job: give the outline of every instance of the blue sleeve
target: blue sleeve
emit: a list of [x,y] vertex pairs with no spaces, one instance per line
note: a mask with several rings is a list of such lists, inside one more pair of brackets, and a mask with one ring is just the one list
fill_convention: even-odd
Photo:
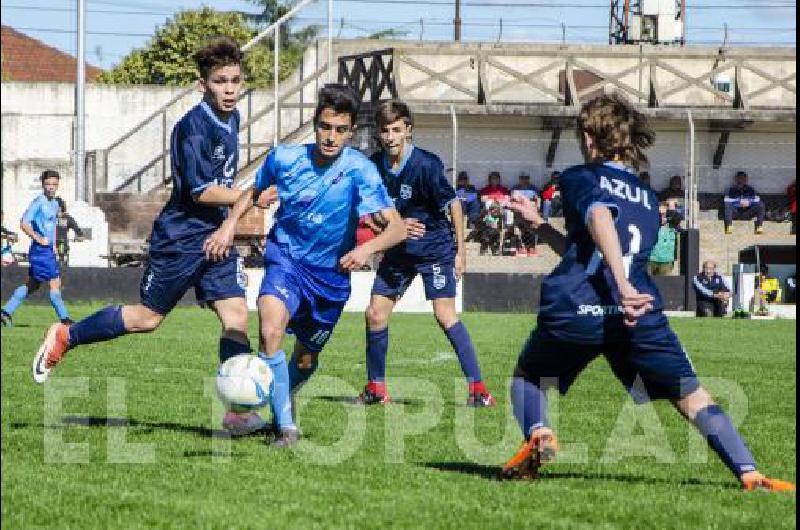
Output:
[[618,207],[608,192],[601,187],[594,172],[586,167],[580,167],[563,173],[559,182],[562,200],[562,204],[575,212],[584,224],[588,224],[588,215],[595,207],[604,206],[610,209],[615,221],[618,216]]
[[276,183],[279,170],[279,164],[277,158],[277,149],[273,149],[268,155],[257,172],[255,180],[255,188],[260,191],[268,188]]
[[216,183],[213,174],[213,168],[209,143],[203,135],[197,134],[193,131],[189,131],[189,134],[179,136],[178,144],[173,154],[176,158],[177,166],[180,170],[180,178],[183,185],[195,199],[207,188]]
[[693,282],[695,288],[698,292],[704,296],[709,298],[713,296],[713,292],[703,286],[699,279],[699,275],[694,277]]
[[452,201],[456,199],[456,192],[444,173],[444,167],[442,161],[437,159],[429,164],[426,171],[426,186],[429,199],[435,208],[443,211],[448,208]]
[[394,207],[393,201],[391,200],[375,165],[366,159],[357,173],[355,179],[357,190],[357,211],[358,217],[374,213],[390,208]]
[[41,210],[43,204],[45,200],[44,196],[40,195],[30,204],[23,214],[21,221],[29,224],[33,224],[33,222]]

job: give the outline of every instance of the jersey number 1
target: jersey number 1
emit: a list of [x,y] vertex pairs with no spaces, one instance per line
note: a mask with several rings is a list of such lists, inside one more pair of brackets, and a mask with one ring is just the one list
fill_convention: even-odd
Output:
[[[637,254],[641,251],[641,245],[642,239],[640,230],[636,225],[631,224],[627,227],[631,237],[628,251],[623,257],[623,264],[626,278],[630,278],[630,271],[634,257]],[[592,257],[586,268],[586,273],[590,276],[596,273],[603,259],[602,254],[598,249]]]

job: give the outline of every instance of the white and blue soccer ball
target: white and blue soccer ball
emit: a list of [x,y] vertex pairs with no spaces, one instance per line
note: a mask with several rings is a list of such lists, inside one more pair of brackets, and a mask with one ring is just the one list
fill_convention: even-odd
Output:
[[265,360],[257,356],[244,354],[235,356],[225,361],[219,368],[216,380],[216,387],[219,398],[230,410],[240,412],[256,410],[267,405],[272,394],[273,382],[273,373]]

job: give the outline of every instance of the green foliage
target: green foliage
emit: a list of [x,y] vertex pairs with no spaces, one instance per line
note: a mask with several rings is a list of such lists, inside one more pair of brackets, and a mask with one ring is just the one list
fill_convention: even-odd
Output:
[[[209,38],[221,35],[228,35],[243,45],[256,35],[256,28],[249,24],[242,14],[218,12],[208,6],[197,10],[180,11],[162,27],[158,29],[155,35],[143,49],[134,51],[124,58],[120,64],[100,76],[99,82],[110,84],[160,84],[176,86],[189,85],[197,79],[196,67],[192,58],[195,51],[202,47]],[[271,86],[273,76],[273,61],[270,41],[255,46],[246,54],[243,67],[249,85],[258,87]],[[302,45],[289,43],[282,51],[280,75],[283,80],[295,69],[302,57]]]

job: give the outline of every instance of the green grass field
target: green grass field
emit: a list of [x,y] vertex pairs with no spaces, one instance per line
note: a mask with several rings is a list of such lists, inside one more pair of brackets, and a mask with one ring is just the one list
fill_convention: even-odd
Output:
[[[324,354],[316,382],[302,389],[298,420],[306,440],[295,454],[268,449],[261,435],[231,441],[217,432],[221,413],[207,386],[216,368],[217,322],[211,313],[193,308],[176,310],[156,333],[73,350],[44,387],[32,383],[29,363],[52,312],[49,307],[24,306],[15,316],[17,326],[2,332],[2,526],[9,529],[34,527],[85,528],[155,527],[162,528],[406,527],[485,528],[557,527],[668,528],[795,527],[796,497],[792,494],[744,493],[703,443],[666,403],[634,408],[602,359],[592,364],[569,393],[557,401],[557,433],[564,449],[563,460],[545,468],[538,482],[501,482],[495,479],[497,468],[517,447],[520,438],[507,409],[507,380],[534,319],[527,315],[466,314],[463,319],[472,332],[487,383],[503,406],[475,411],[464,407],[465,393],[455,357],[431,316],[399,315],[392,321],[388,376],[395,405],[365,410],[349,403],[365,381],[362,316],[346,315]],[[707,385],[744,420],[741,429],[765,473],[795,481],[796,340],[794,322],[706,321],[687,319],[672,322]],[[95,308],[86,305],[73,308],[74,316],[83,317]],[[83,389],[83,394],[59,400],[59,395]],[[256,339],[255,315],[250,330]]]

